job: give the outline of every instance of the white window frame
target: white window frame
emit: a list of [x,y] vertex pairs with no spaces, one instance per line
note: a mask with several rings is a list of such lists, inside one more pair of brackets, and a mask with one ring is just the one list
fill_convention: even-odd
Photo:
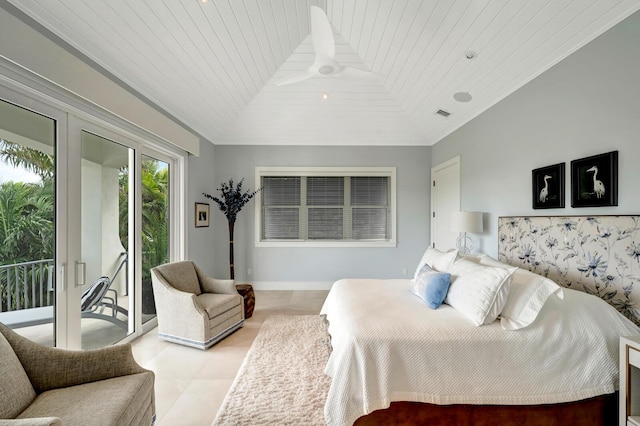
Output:
[[257,166],[255,170],[255,188],[261,188],[262,177],[274,176],[321,177],[366,176],[390,177],[389,211],[390,215],[390,239],[383,241],[305,240],[264,241],[260,238],[262,234],[262,205],[261,192],[257,193],[255,201],[255,247],[384,247],[397,247],[396,215],[396,167],[265,167]]

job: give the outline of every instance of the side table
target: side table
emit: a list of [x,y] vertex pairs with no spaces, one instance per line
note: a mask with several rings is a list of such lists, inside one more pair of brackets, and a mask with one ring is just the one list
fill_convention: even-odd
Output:
[[243,296],[244,300],[244,308],[245,320],[251,317],[253,313],[255,304],[255,296],[253,288],[251,284],[237,284],[236,288],[239,294]]
[[619,425],[632,426],[640,425],[640,336],[620,336],[620,372],[619,395]]

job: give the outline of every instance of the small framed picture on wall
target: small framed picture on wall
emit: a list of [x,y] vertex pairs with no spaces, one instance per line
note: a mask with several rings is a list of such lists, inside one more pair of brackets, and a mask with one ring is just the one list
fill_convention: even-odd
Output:
[[532,170],[532,189],[533,209],[565,208],[565,163],[556,164]]
[[571,177],[572,207],[585,207],[618,206],[618,151],[610,152],[593,156],[571,161]]
[[209,219],[210,211],[210,205],[206,203],[195,203],[195,227],[208,227],[210,222],[210,217]]

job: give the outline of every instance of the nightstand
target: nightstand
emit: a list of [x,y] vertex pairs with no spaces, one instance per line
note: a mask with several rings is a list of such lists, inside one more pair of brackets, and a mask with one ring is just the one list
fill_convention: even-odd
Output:
[[620,379],[619,402],[619,424],[622,426],[640,426],[640,336],[620,337]]

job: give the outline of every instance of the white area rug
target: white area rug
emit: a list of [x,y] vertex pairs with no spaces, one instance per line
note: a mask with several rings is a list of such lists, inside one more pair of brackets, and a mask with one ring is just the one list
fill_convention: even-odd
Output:
[[267,425],[325,425],[323,410],[331,379],[323,373],[330,351],[330,339],[324,321],[320,316],[310,315],[279,315],[269,317],[265,320],[244,361],[212,425],[220,426]]

